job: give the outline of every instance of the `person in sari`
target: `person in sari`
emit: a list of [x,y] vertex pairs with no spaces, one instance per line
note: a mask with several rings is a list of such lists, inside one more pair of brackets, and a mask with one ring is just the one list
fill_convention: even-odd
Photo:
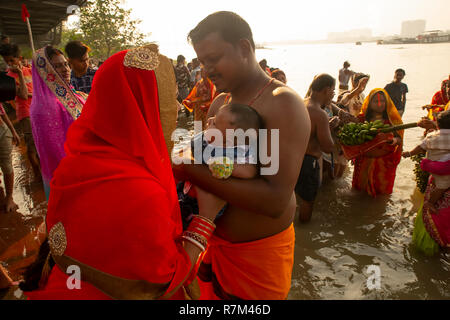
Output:
[[[394,137],[392,141],[387,142],[377,147],[376,153],[376,157],[366,154],[356,158],[354,164],[354,169],[352,185],[354,189],[364,191],[374,197],[379,194],[391,194],[393,189],[397,167],[401,159],[403,139],[403,131],[394,132]],[[361,122],[367,121],[372,122],[376,120],[382,120],[385,124],[394,125],[402,124],[401,117],[394,105],[387,92],[383,89],[374,89],[364,101],[359,118]]]
[[449,94],[450,92],[450,80],[448,79],[447,79],[442,81],[441,88],[439,91],[435,93],[432,99],[431,104],[434,105],[445,105],[449,102],[450,98]]
[[[180,212],[169,155],[173,146],[171,135],[176,126],[177,110],[175,77],[171,60],[160,54],[156,45],[147,46],[119,52],[106,60],[96,74],[91,92],[80,117],[68,130],[66,145],[66,155],[53,176],[46,220],[51,258],[56,262],[47,279],[41,278],[41,289],[25,293],[32,299],[183,299],[188,295],[191,299],[198,296],[195,277],[197,268],[215,227],[212,221],[221,207],[205,207],[202,200],[203,192],[197,191],[199,199],[199,216],[193,219],[187,230],[183,232]],[[68,266],[76,266],[80,271],[81,278],[80,287],[69,289],[67,285],[71,275]]]
[[70,75],[71,73],[69,65],[61,51],[50,46],[47,46],[36,51],[33,56],[32,76],[34,88],[33,99],[30,108],[30,116],[33,136],[40,160],[42,178],[47,199],[49,198],[50,184],[54,171],[63,157],[65,156],[64,145],[68,128],[80,115],[87,95],[81,92],[75,91],[70,84]]
[[429,256],[432,256],[438,253],[440,249],[450,251],[450,189],[447,189],[443,195],[435,205],[437,212],[424,204],[428,201],[435,190],[436,186],[433,175],[450,175],[450,160],[445,162],[423,159],[421,163],[421,169],[431,173],[423,202],[419,210],[415,220],[412,242],[418,250]]
[[207,77],[204,68],[202,68],[201,71],[202,78],[196,83],[194,87],[190,93],[183,102],[183,104],[189,112],[194,112],[194,121],[202,121],[202,125],[203,131],[206,127],[207,121],[207,115],[211,104],[217,94],[216,89],[214,85],[211,80]]

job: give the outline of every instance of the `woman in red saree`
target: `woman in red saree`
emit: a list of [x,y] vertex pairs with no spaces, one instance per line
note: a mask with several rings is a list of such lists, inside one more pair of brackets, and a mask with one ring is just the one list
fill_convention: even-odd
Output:
[[[450,251],[450,190],[447,190],[441,198],[436,202],[437,213],[433,213],[428,207],[422,205],[416,217],[412,241],[415,246],[426,255],[432,256],[438,253],[440,249]],[[450,161],[443,162],[437,161],[432,161],[428,159],[423,159],[421,163],[422,170],[439,175],[450,175]],[[425,200],[428,200],[431,194],[436,187],[432,176],[430,176],[427,188],[425,194]]]
[[[25,293],[31,299],[184,299],[186,294],[190,297],[196,297],[195,271],[207,243],[202,243],[202,239],[194,241],[183,233],[181,218],[169,154],[171,150],[170,138],[176,122],[176,87],[172,64],[168,58],[159,54],[156,44],[120,52],[109,58],[98,71],[94,80],[92,90],[81,115],[69,129],[65,146],[66,156],[60,163],[53,176],[46,220],[51,257],[56,263],[47,280],[39,290]],[[81,280],[70,289],[71,274],[78,269]],[[200,219],[210,226],[206,209],[200,207]],[[76,266],[70,272],[69,266]]]
[[[376,153],[376,157],[371,157],[371,155],[364,155],[355,159],[352,186],[358,190],[365,191],[370,195],[374,197],[379,194],[391,194],[393,189],[397,167],[401,159],[403,139],[403,130],[395,133],[393,140],[383,144],[372,154]],[[367,121],[370,122],[377,120],[382,120],[385,124],[394,125],[402,124],[401,117],[394,105],[387,92],[383,89],[374,89],[364,101],[359,118],[361,122]]]
[[211,80],[207,77],[204,69],[202,67],[201,74],[203,79],[199,80],[185,100],[183,100],[183,104],[190,112],[194,112],[194,121],[202,121],[202,127],[204,131],[207,123],[207,116],[209,108],[212,102],[217,94],[216,89],[214,85]]
[[441,90],[435,93],[432,99],[431,105],[445,105],[449,102],[450,98],[448,92],[449,94],[450,86],[450,80],[448,79],[442,82],[441,86]]

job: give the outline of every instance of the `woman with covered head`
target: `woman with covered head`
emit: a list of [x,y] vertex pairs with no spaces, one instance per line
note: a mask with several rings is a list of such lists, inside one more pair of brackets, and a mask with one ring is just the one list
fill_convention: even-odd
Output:
[[[56,263],[49,276],[46,284],[40,290],[29,293],[29,297],[35,299],[130,299],[185,298],[185,294],[195,298],[195,274],[203,252],[215,227],[211,221],[221,208],[204,208],[199,197],[200,215],[193,219],[187,230],[183,233],[180,212],[169,155],[172,148],[171,135],[176,125],[176,84],[172,65],[169,59],[159,54],[156,44],[116,53],[106,61],[96,75],[91,93],[81,116],[71,127],[68,133],[66,145],[67,156],[62,160],[51,182],[51,193],[46,221],[49,234],[51,257]],[[78,266],[81,277],[81,289],[70,290],[67,286],[69,266]]]
[[71,70],[67,61],[61,51],[51,46],[47,46],[36,51],[33,57],[33,61],[32,76],[34,89],[32,102],[30,108],[30,118],[32,126],[33,138],[40,158],[41,170],[47,200],[49,196],[50,182],[54,171],[63,157],[65,156],[64,145],[68,128],[80,115],[87,95],[81,92],[75,91],[70,84],[70,78]]
[[[355,159],[352,187],[358,190],[365,191],[370,195],[373,196],[380,194],[391,194],[393,189],[397,167],[401,159],[403,140],[403,130],[394,133],[393,139],[380,145],[369,154],[363,155]],[[364,102],[358,119],[362,122],[366,121],[371,122],[379,120],[385,124],[394,125],[398,125],[402,124],[401,117],[394,105],[387,92],[383,89],[373,89]]]

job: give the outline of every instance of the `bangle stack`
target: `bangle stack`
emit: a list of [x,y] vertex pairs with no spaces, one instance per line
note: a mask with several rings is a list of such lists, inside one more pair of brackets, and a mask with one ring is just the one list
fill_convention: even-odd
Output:
[[197,247],[203,252],[207,249],[208,243],[216,227],[214,223],[209,219],[202,216],[196,215],[192,220],[187,230],[182,233],[181,238],[191,243]]

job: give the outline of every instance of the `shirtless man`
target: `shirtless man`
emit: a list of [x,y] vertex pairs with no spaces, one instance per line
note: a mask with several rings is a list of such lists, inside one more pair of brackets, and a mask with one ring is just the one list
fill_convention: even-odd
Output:
[[[230,12],[216,12],[203,20],[190,33],[188,37],[193,45],[198,58],[219,92],[230,92],[221,94],[214,100],[209,110],[208,117],[213,117],[221,106],[228,102],[250,105],[261,116],[268,131],[268,155],[273,154],[271,148],[279,148],[279,169],[275,175],[261,175],[253,179],[243,179],[231,178],[224,181],[213,178],[205,165],[174,165],[174,174],[183,180],[187,180],[228,202],[228,208],[223,216],[216,220],[217,227],[215,233],[218,238],[231,244],[247,242],[249,246],[257,240],[271,240],[289,231],[292,236],[289,240],[289,249],[283,251],[288,257],[282,259],[269,249],[260,255],[261,261],[245,261],[252,264],[252,270],[242,270],[238,256],[228,257],[235,260],[235,265],[227,266],[228,271],[219,270],[212,259],[212,271],[216,273],[217,281],[224,291],[233,296],[245,299],[285,299],[289,290],[293,261],[294,237],[292,225],[296,209],[296,201],[294,189],[308,142],[310,130],[310,120],[303,102],[296,92],[278,81],[271,79],[260,67],[255,56],[255,47],[249,25],[237,14]],[[279,129],[279,144],[270,145],[272,129]],[[235,278],[239,270],[248,272],[246,281]],[[275,264],[286,271],[281,275],[273,271]],[[251,285],[258,282],[258,289]],[[257,269],[260,273],[255,275]],[[253,274],[254,278],[249,282]]]
[[301,223],[308,222],[311,218],[314,202],[320,183],[320,168],[319,159],[322,155],[322,152],[331,153],[334,148],[334,142],[331,135],[330,127],[335,128],[340,121],[335,117],[329,119],[327,113],[321,108],[330,104],[335,93],[335,79],[328,74],[323,74],[316,77],[311,85],[311,95],[305,101],[311,121],[311,132],[308,145],[297,184],[295,189],[301,200],[299,207],[299,219]]

